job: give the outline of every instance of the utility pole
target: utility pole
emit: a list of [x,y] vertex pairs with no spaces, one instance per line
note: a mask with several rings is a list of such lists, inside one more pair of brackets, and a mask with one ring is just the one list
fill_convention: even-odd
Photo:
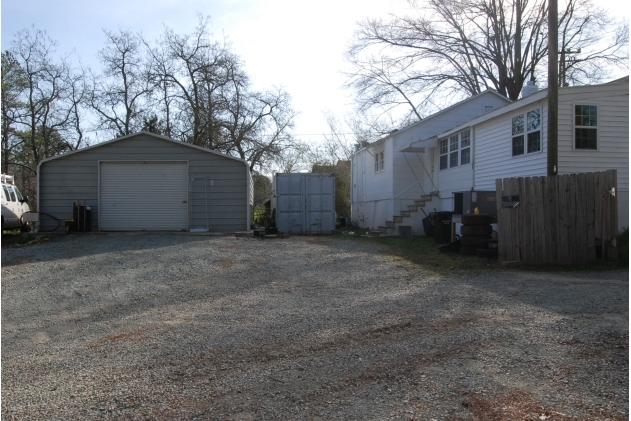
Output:
[[558,172],[558,50],[558,5],[557,0],[548,0],[548,94],[548,118],[547,141],[547,176],[555,176]]
[[579,48],[575,50],[569,49],[562,49],[560,52],[560,73],[559,78],[560,86],[564,87],[568,86],[566,79],[566,71],[567,67],[566,62],[567,62],[566,55],[573,54],[581,54],[581,49]]

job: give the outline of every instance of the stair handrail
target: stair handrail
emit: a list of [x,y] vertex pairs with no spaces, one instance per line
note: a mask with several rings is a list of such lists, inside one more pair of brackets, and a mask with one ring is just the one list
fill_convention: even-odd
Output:
[[[424,180],[417,180],[417,181],[408,187],[392,198],[387,202],[386,203],[385,208],[386,206],[386,214],[387,216],[388,205],[394,200],[413,187],[417,184],[421,183]],[[425,192],[422,186],[420,186],[422,191],[421,195],[425,194]],[[394,208],[393,208],[391,217],[393,218],[394,216]]]

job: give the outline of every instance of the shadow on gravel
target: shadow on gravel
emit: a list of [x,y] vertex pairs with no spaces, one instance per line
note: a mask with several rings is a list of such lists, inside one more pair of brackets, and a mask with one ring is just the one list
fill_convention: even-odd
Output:
[[[48,235],[8,235],[2,237],[2,266],[9,266],[24,263],[24,259],[19,255],[28,248],[30,257],[28,261],[48,262],[63,259],[77,258],[113,252],[119,253],[130,252],[137,252],[154,249],[161,249],[181,244],[198,241],[204,241],[221,235],[209,235],[186,233],[160,233],[135,232],[131,233],[82,233],[66,235],[62,234]],[[59,248],[51,251],[49,246],[53,243],[60,244]],[[74,246],[78,242],[82,242],[81,246]],[[159,236],[159,241],[154,240]]]

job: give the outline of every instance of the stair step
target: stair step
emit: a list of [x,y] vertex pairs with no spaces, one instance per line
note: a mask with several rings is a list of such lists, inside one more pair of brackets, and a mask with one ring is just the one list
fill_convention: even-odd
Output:
[[416,206],[420,207],[424,207],[426,203],[426,201],[424,200],[415,200],[415,202],[414,202]]
[[400,216],[405,217],[409,217],[410,215],[410,211],[400,211]]
[[397,215],[398,216],[394,216],[393,219],[395,223],[399,223],[403,222],[403,216]]
[[411,212],[417,212],[418,210],[418,206],[416,205],[408,205],[407,208],[408,206],[408,211]]
[[370,237],[379,237],[382,233],[381,231],[371,230],[368,235]]
[[393,228],[395,227],[395,223],[397,222],[393,221],[385,221],[386,226],[389,227]]
[[421,200],[426,201],[431,201],[433,196],[431,195],[422,195],[421,198]]

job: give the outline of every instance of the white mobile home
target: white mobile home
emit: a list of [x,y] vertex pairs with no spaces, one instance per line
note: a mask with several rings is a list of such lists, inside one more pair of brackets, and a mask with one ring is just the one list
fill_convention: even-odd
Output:
[[140,132],[42,161],[38,169],[38,210],[40,214],[40,230],[51,231],[61,221],[56,230],[63,231],[65,220],[73,218],[74,203],[91,208],[91,217],[86,229],[93,231],[204,231],[235,232],[249,229],[251,206],[251,179],[248,164],[243,160],[148,132]]
[[410,226],[413,234],[423,234],[421,221],[424,216],[423,211],[438,210],[446,210],[451,208],[451,193],[443,193],[439,187],[442,175],[446,178],[445,185],[451,185],[456,181],[463,182],[463,188],[471,182],[470,177],[462,179],[454,178],[451,173],[440,173],[437,166],[439,156],[435,147],[437,143],[436,135],[511,102],[491,89],[456,104],[393,133],[378,141],[360,148],[351,157],[351,188],[352,222],[362,228],[390,230],[398,223]]
[[[431,146],[437,150],[442,160],[439,164],[438,188],[441,192],[494,191],[496,178],[543,176],[547,175],[547,123],[548,109],[547,90],[542,90],[438,135],[438,143]],[[565,87],[559,89],[558,155],[558,174],[568,174],[603,171],[611,169],[617,169],[618,191],[618,229],[629,226],[629,78],[625,77],[609,83],[596,85]],[[456,157],[463,152],[462,133],[468,133],[469,138],[465,144],[472,156],[470,169],[458,164]],[[465,185],[463,179],[469,179]]]

